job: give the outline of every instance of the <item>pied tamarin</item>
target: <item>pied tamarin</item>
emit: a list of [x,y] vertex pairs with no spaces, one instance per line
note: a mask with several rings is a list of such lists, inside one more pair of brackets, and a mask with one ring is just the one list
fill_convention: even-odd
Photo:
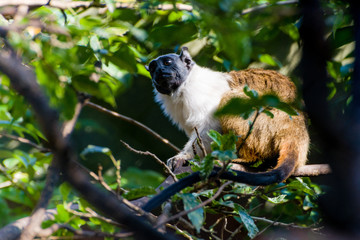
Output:
[[[231,130],[239,136],[238,145],[244,140],[240,137],[246,136],[250,128],[249,121],[255,118],[254,114],[248,121],[238,116],[225,116],[218,118],[214,118],[214,112],[229,101],[232,97],[248,98],[243,91],[246,85],[251,89],[256,90],[260,96],[264,94],[275,94],[282,102],[291,103],[296,100],[296,86],[285,76],[272,70],[250,69],[225,73],[198,66],[191,57],[187,48],[183,47],[180,54],[169,54],[163,55],[151,61],[147,68],[152,78],[152,82],[155,88],[156,100],[161,106],[164,112],[179,128],[184,130],[189,139],[182,151],[168,160],[167,164],[173,168],[181,165],[186,161],[194,158],[193,144],[197,137],[195,130],[196,127],[207,152],[211,152],[210,146],[211,140],[207,133],[212,129],[222,133],[226,133]],[[272,118],[265,114],[259,114],[253,126],[252,131],[238,152],[238,158],[234,162],[251,163],[257,160],[268,161],[275,161],[275,167],[267,172],[251,173],[237,171],[237,181],[254,185],[264,185],[283,181],[290,176],[295,169],[305,164],[309,145],[309,139],[304,114],[299,111],[297,116],[290,117],[287,113],[272,107],[271,112],[274,116]],[[197,154],[202,155],[201,149],[196,149]],[[223,177],[229,179],[235,174],[231,173],[228,177]],[[191,179],[187,184],[196,180]]]

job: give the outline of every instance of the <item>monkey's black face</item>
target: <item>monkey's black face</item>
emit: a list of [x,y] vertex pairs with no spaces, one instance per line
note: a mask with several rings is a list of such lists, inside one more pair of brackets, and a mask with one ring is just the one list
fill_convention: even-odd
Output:
[[194,63],[191,58],[186,48],[184,48],[180,55],[175,54],[171,54],[163,55],[155,59],[150,62],[149,66],[145,66],[151,75],[153,84],[157,91],[160,93],[169,95],[177,90],[181,84],[185,81],[189,74]]

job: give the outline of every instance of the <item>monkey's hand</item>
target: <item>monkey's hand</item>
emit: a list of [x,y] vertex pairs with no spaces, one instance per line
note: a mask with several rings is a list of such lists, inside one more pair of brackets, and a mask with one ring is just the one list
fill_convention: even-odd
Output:
[[183,166],[186,162],[187,161],[192,159],[193,157],[192,155],[188,153],[180,152],[180,153],[173,157],[167,160],[167,165],[172,171],[179,167]]

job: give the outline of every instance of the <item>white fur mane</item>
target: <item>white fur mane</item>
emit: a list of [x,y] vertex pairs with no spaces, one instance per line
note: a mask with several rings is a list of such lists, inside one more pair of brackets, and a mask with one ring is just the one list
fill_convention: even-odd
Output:
[[223,94],[231,89],[228,84],[229,75],[226,73],[216,72],[209,69],[201,67],[195,64],[186,80],[181,85],[171,96],[158,93],[155,89],[156,97],[156,101],[160,103],[164,112],[179,128],[184,130],[189,137],[195,126],[200,131],[202,131],[203,126],[209,127],[213,129],[219,130],[219,123],[213,116],[214,111],[216,110]]

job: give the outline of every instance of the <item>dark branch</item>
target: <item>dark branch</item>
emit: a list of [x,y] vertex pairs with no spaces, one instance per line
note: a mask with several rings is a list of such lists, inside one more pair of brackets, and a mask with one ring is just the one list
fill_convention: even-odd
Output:
[[57,112],[48,106],[48,101],[36,81],[34,73],[28,68],[22,65],[21,61],[9,53],[3,50],[0,56],[0,70],[9,77],[13,88],[27,100],[34,110],[44,133],[49,143],[49,146],[54,154],[52,166],[56,169],[61,169],[66,180],[79,192],[80,192],[87,201],[108,216],[117,221],[127,226],[132,230],[136,232],[136,237],[141,238],[164,239],[172,239],[172,236],[165,236],[152,228],[150,225],[141,218],[136,216],[114,196],[110,193],[106,193],[90,183],[87,174],[75,165],[76,157],[73,153],[69,143],[63,136],[59,124]]

